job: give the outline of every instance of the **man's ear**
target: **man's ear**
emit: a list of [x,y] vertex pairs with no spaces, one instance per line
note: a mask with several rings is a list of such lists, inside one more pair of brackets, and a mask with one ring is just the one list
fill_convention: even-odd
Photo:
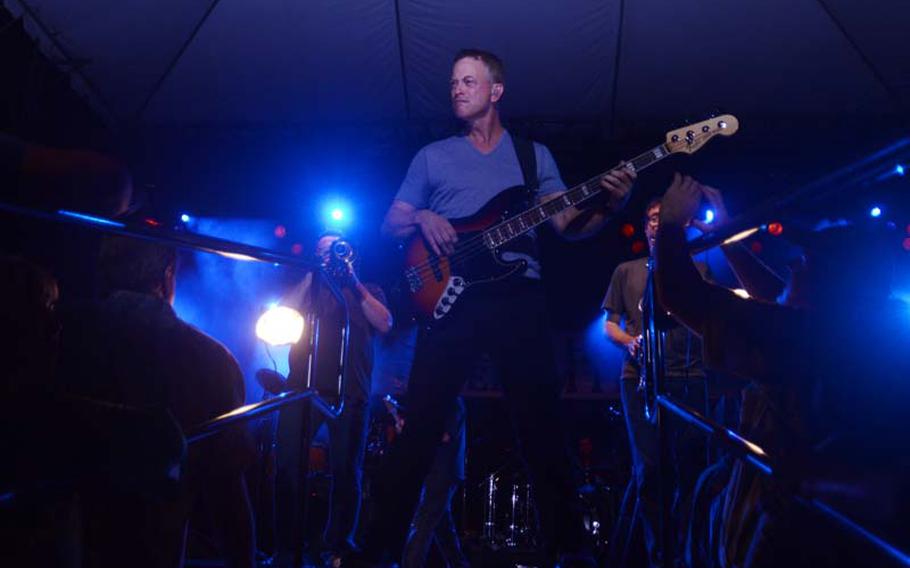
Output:
[[504,84],[500,83],[493,83],[491,93],[491,101],[495,103],[500,100],[504,92]]

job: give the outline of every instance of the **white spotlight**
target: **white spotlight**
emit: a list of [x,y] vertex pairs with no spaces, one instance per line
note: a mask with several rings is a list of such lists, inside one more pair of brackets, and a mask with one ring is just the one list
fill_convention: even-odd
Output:
[[274,346],[294,344],[298,341],[302,335],[304,327],[304,320],[302,316],[297,310],[284,306],[274,306],[261,315],[256,324],[256,336],[268,344]]

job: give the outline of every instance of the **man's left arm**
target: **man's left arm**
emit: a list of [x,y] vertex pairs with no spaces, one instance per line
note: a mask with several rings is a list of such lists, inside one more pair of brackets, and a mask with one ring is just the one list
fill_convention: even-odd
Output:
[[[600,179],[603,195],[595,197],[587,206],[568,208],[552,218],[550,223],[561,236],[571,239],[581,239],[591,236],[603,227],[613,214],[621,210],[627,202],[636,176],[635,172],[621,163],[617,168],[609,172]],[[540,166],[540,186],[542,194],[541,201],[547,201],[558,198],[566,193],[558,172],[557,166],[550,153],[544,148],[539,156]],[[554,182],[558,182],[559,191],[552,191]]]
[[[726,244],[720,247],[729,265],[740,284],[752,298],[774,303],[783,290],[785,283],[777,274],[745,247],[742,241]],[[715,188],[701,184],[701,193],[715,213],[714,221],[710,224],[693,218],[690,223],[703,233],[720,230],[728,222],[729,218],[721,192]]]
[[702,194],[702,185],[688,176],[683,177],[677,173],[662,200],[660,211],[660,224],[656,240],[656,267],[654,278],[658,302],[678,320],[698,335],[703,336],[706,328],[708,299],[713,287],[705,281],[693,262],[688,248],[685,230],[698,207]]

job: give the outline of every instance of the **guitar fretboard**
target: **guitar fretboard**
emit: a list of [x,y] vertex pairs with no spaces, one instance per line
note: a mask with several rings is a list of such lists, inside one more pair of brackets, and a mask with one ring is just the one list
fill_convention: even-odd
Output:
[[[582,203],[600,194],[603,189],[599,182],[606,173],[613,170],[608,170],[568,190],[561,196],[539,204],[486,230],[483,234],[484,244],[491,250],[525,234],[532,229],[540,225],[564,210]],[[637,173],[672,154],[664,143],[626,162],[625,167]]]

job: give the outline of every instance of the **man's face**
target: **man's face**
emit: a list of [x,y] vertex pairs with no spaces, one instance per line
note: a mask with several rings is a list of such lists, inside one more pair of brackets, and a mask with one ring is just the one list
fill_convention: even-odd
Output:
[[341,238],[335,235],[328,235],[319,239],[316,245],[315,253],[322,263],[325,264],[329,261],[331,254],[331,250],[332,244]]
[[450,84],[450,94],[452,102],[453,111],[457,117],[463,120],[471,120],[484,115],[502,97],[503,87],[502,83],[493,83],[490,73],[486,66],[481,60],[470,57],[466,57],[459,60],[454,64]]
[[649,247],[653,252],[656,242],[656,237],[659,226],[659,222],[660,204],[657,204],[648,209],[645,225],[645,234]]

